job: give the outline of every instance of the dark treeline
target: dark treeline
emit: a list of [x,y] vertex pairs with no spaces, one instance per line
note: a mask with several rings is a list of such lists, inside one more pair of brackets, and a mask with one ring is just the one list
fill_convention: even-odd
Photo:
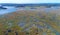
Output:
[[54,6],[60,6],[60,3],[46,3],[34,4],[19,4],[7,3],[0,3],[2,6],[13,6],[20,7],[31,6],[31,7],[34,6],[45,6],[49,7]]

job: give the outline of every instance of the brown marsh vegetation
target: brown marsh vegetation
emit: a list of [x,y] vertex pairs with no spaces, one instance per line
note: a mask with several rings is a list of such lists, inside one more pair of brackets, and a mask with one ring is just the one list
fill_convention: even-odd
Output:
[[60,15],[57,13],[60,13],[58,10],[56,11],[57,10],[49,12],[48,13],[44,11],[46,10],[19,10],[17,11],[12,13],[6,14],[1,17],[0,18],[0,35],[58,35],[55,33],[60,33]]

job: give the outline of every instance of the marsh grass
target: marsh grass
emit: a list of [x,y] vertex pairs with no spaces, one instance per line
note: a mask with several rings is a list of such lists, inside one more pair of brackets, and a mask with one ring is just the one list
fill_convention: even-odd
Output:
[[[41,11],[41,10],[34,10],[34,11],[31,11],[31,10],[18,10],[18,11],[12,13],[9,13],[9,14],[3,15],[4,17],[0,18],[0,35],[56,35],[56,32],[60,33],[60,15],[57,14],[57,13],[51,13],[51,12],[48,12],[48,13],[44,12],[43,10]],[[19,24],[25,23],[25,25],[23,25],[22,27]],[[11,31],[9,32],[9,30]],[[23,22],[21,23],[21,22]],[[55,32],[55,31],[57,31]],[[57,16],[56,15],[57,15]],[[45,33],[45,34],[44,34]]]

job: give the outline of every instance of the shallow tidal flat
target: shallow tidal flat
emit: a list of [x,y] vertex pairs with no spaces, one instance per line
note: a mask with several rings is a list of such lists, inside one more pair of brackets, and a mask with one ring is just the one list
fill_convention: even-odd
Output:
[[3,15],[2,16],[1,18],[0,16],[0,35],[6,35],[4,34],[13,35],[17,35],[15,34],[20,35],[60,35],[60,19],[59,10],[53,10],[49,12],[50,11],[46,12],[44,11],[46,10],[18,10],[18,11],[11,13]]

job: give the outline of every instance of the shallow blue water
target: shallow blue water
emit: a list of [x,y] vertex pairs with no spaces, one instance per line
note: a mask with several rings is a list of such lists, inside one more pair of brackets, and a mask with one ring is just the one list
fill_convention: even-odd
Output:
[[13,7],[8,7],[6,6],[7,9],[0,9],[0,15],[8,13],[14,12],[18,9],[17,8]]
[[50,7],[52,8],[47,8],[43,9],[46,11],[44,12],[49,12],[53,11],[58,10],[60,9],[60,7]]
[[[8,9],[0,9],[0,15],[3,14],[14,12],[19,8],[13,7],[4,6]],[[56,10],[60,8],[54,7],[52,8],[47,8],[43,9],[46,11],[44,12],[48,12],[52,10]],[[19,10],[35,10],[33,9],[27,8],[29,9],[25,8],[23,8]]]

